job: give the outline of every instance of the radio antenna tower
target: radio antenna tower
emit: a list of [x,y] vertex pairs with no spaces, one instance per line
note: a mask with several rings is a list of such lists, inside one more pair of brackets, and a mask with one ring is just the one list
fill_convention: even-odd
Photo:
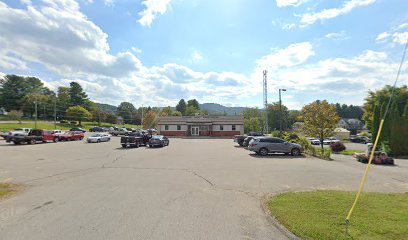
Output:
[[267,134],[269,133],[268,124],[268,116],[267,111],[268,107],[267,94],[267,72],[265,69],[263,72],[263,98],[264,108],[265,118],[264,133]]

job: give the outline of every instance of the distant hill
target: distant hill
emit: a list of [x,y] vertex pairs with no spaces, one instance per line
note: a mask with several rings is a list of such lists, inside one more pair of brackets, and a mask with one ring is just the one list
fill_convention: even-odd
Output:
[[113,114],[116,114],[117,110],[117,107],[112,105],[106,104],[96,103],[97,106],[101,111]]
[[246,107],[227,107],[220,104],[214,103],[202,103],[204,104],[199,104],[200,109],[203,110],[207,110],[210,114],[213,113],[222,113],[226,112],[228,116],[229,115],[240,115],[245,108]]

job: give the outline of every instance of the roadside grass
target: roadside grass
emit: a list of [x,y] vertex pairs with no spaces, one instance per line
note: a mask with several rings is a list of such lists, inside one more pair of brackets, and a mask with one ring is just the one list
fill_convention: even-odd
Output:
[[12,194],[17,192],[18,190],[18,186],[14,184],[6,182],[0,182],[0,199],[4,198]]
[[364,152],[357,150],[348,149],[338,152],[333,152],[333,154],[337,154],[348,155],[353,155],[355,153],[362,153]]
[[[36,127],[34,121],[28,121],[25,120],[20,124],[13,121],[9,123],[0,123],[0,131],[6,131],[17,128],[32,128]],[[37,128],[40,129],[50,129],[48,130],[54,129],[54,122],[37,121]],[[68,130],[73,127],[77,127],[79,126],[75,124],[65,123],[61,123],[57,122],[56,127],[56,129],[67,130]],[[98,126],[98,122],[82,122],[82,126],[80,126],[86,130],[95,126]],[[115,126],[122,127],[136,128],[140,128],[143,126],[139,125],[136,125],[126,124],[124,125],[117,125]],[[105,123],[101,123],[101,126],[113,126],[116,124]]]
[[408,193],[362,193],[360,200],[353,213],[347,236],[345,234],[345,218],[355,198],[355,192],[332,191],[314,191],[312,192],[295,192],[285,193],[275,196],[268,200],[267,205],[271,213],[280,223],[297,236],[303,239],[385,239],[407,239],[408,233]]

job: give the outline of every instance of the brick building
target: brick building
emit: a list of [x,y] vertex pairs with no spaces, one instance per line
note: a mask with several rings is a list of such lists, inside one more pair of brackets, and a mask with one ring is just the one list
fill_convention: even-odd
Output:
[[244,133],[244,120],[243,116],[184,116],[182,117],[160,117],[158,120],[158,133],[162,135],[169,136],[212,136],[216,137],[229,136],[239,135]]

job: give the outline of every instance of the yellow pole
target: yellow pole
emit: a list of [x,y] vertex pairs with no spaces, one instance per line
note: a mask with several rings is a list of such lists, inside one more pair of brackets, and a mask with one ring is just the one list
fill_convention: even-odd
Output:
[[364,186],[370,167],[371,164],[374,157],[374,154],[376,150],[379,140],[382,130],[384,122],[384,119],[382,119],[380,123],[379,128],[370,156],[363,178],[360,184],[360,186],[353,204],[347,216],[346,221],[348,223],[350,218],[357,203]]

